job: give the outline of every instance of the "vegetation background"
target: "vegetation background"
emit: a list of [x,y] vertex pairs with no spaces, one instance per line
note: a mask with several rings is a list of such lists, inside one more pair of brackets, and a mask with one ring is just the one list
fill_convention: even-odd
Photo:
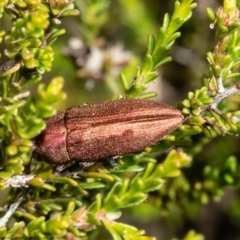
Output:
[[[209,71],[206,53],[214,47],[215,32],[210,27],[210,22],[205,10],[208,6],[216,10],[223,2],[219,0],[199,0],[193,15],[180,29],[182,36],[177,39],[170,53],[172,61],[160,67],[160,77],[152,83],[152,88],[159,93],[156,99],[175,106],[181,99],[186,98],[188,92],[200,87],[202,79]],[[208,240],[231,240],[240,238],[240,212],[234,205],[240,204],[239,190],[226,187],[222,198],[215,202],[209,202],[200,206],[196,202],[192,202],[189,207],[188,213],[184,213],[185,209],[173,209],[170,216],[154,216],[148,213],[149,209],[144,209],[144,205],[132,210],[136,217],[132,216],[127,211],[123,216],[124,222],[128,222],[140,228],[145,229],[148,235],[158,236],[157,239],[169,239],[175,236],[183,237],[189,229],[193,228],[204,235]],[[103,50],[118,46],[127,56],[136,57],[142,59],[146,49],[148,33],[156,35],[166,12],[172,13],[175,0],[146,0],[140,1],[134,0],[128,1],[127,0],[109,1],[106,19],[93,41],[97,44],[103,44]],[[59,75],[63,76],[66,80],[64,89],[69,97],[58,108],[62,108],[87,102],[93,103],[113,98],[117,95],[106,82],[107,70],[103,68],[103,78],[95,80],[84,79],[78,76],[77,71],[71,59],[65,57],[62,52],[66,47],[71,37],[82,39],[81,30],[81,16],[64,21],[67,32],[55,45],[54,51],[56,55],[50,77],[46,75],[46,79]],[[229,136],[219,136],[204,146],[201,152],[195,157],[193,167],[183,170],[199,179],[204,165],[217,166],[223,164],[230,155],[240,157],[239,137]],[[93,81],[92,87],[88,90],[88,81]],[[118,75],[113,75],[112,78],[118,79]],[[96,41],[103,41],[103,43],[96,43]],[[121,94],[121,87],[117,93]]]
[[[166,12],[172,13],[175,1],[171,0],[115,0],[89,1],[75,0],[75,4],[81,15],[63,19],[62,24],[66,31],[65,35],[59,37],[53,45],[54,59],[51,71],[43,75],[43,82],[48,83],[53,77],[61,76],[65,79],[64,86],[64,91],[67,95],[66,99],[53,105],[58,109],[63,109],[75,105],[80,105],[87,102],[94,103],[115,98],[124,94],[119,81],[119,75],[127,66],[129,77],[139,64],[140,65],[146,51],[149,33],[156,35]],[[227,184],[222,179],[225,171],[222,166],[226,163],[226,159],[235,158],[238,165],[240,155],[239,138],[233,135],[219,136],[207,141],[202,135],[192,136],[193,142],[203,142],[197,146],[197,150],[191,165],[182,169],[184,177],[174,178],[168,181],[161,190],[160,199],[158,194],[150,193],[149,200],[150,204],[146,203],[123,210],[123,214],[119,221],[132,225],[145,230],[147,235],[154,236],[158,239],[172,239],[177,236],[181,240],[191,228],[204,235],[206,240],[229,240],[240,239],[240,214],[239,169],[234,174],[233,183]],[[159,67],[159,77],[148,87],[158,93],[157,100],[175,106],[182,100],[186,98],[189,91],[194,91],[202,86],[203,77],[209,75],[209,67],[206,58],[206,53],[213,49],[215,42],[215,31],[210,28],[210,22],[205,11],[207,7],[217,10],[223,1],[211,0],[199,0],[192,16],[180,29],[181,37],[177,39],[170,52],[172,61]],[[2,29],[11,29],[11,18],[5,13],[2,22]],[[208,189],[203,187],[203,181],[218,181],[218,183]],[[112,239],[105,231],[101,231],[97,239]],[[155,157],[161,162],[164,154],[159,154]],[[207,167],[212,173],[211,177],[206,175]],[[32,86],[31,93],[36,93],[36,86]],[[218,172],[218,176],[214,178],[214,172]],[[4,45],[2,45],[0,51],[4,51]],[[200,185],[198,194],[195,190]],[[1,61],[5,62],[4,55]],[[184,180],[190,180],[190,184]],[[191,191],[193,185],[195,189]]]

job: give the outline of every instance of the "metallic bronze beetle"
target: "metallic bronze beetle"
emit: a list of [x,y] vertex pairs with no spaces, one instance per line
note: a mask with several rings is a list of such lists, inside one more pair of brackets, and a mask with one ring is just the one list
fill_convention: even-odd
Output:
[[180,125],[183,120],[183,116],[179,110],[165,104],[151,100],[131,99],[121,99],[94,104],[89,104],[72,107],[68,109],[60,111],[54,116],[46,120],[46,129],[38,136],[34,140],[35,148],[33,152],[34,158],[51,163],[61,164],[73,160],[81,162],[93,161],[140,151],[149,146],[156,143],[169,133],[176,129]]

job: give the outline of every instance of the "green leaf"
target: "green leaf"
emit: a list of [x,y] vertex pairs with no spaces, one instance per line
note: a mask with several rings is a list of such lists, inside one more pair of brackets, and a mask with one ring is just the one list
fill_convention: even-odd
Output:
[[153,68],[153,60],[151,55],[149,54],[148,53],[145,57],[141,71],[141,74],[144,75],[151,71]]

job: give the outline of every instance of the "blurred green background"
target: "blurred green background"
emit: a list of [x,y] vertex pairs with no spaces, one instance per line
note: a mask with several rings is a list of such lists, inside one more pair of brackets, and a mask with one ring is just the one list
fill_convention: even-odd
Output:
[[[53,76],[60,75],[65,78],[65,90],[68,94],[68,98],[63,107],[79,104],[86,102],[95,102],[112,98],[116,98],[118,94],[122,94],[123,92],[118,82],[120,72],[125,68],[130,77],[135,72],[136,68],[141,62],[147,47],[148,35],[152,34],[156,35],[166,12],[172,13],[174,5],[174,1],[156,1],[152,0],[148,1],[127,0],[111,1],[102,1],[102,9],[97,9],[87,4],[89,1],[82,1],[78,0],[74,2],[79,8],[81,13],[79,17],[75,17],[63,21],[63,24],[66,29],[66,34],[53,45],[55,54],[55,60],[52,72],[45,75],[46,82]],[[159,93],[159,100],[173,104],[184,98],[189,90],[193,90],[201,85],[201,79],[208,71],[206,56],[206,52],[212,49],[214,45],[214,30],[210,30],[209,25],[210,23],[205,13],[205,10],[207,6],[217,9],[219,5],[217,1],[199,1],[198,6],[194,11],[193,17],[181,28],[182,36],[177,41],[170,54],[173,58],[172,62],[165,65],[159,69],[160,75],[159,79],[154,82],[153,89]],[[93,66],[89,67],[90,60]]]

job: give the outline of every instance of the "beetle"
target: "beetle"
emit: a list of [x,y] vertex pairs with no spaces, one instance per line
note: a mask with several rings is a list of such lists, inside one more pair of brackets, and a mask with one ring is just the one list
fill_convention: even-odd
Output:
[[82,162],[92,162],[126,154],[138,152],[151,145],[156,143],[179,126],[182,122],[184,118],[180,111],[168,105],[153,100],[139,99],[119,99],[117,100],[107,101],[95,104],[85,104],[80,106],[76,106],[63,110],[58,111],[55,115],[46,120],[46,129],[33,139],[34,143],[33,157],[38,160],[42,160],[50,163],[63,164],[71,160]]

